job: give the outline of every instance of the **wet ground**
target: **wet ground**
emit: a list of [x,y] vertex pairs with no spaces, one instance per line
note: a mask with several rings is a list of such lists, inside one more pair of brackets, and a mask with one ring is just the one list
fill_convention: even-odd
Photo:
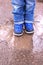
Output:
[[[8,1],[4,0],[4,2],[1,0],[0,1],[0,8],[1,6],[0,11],[0,65],[43,65],[43,39],[40,39],[38,36],[36,40],[36,35],[34,38],[34,35],[29,35],[24,33],[24,35],[20,37],[15,37],[13,34],[13,20],[11,12],[12,12],[11,1],[7,0]],[[41,14],[42,16],[43,14],[43,3],[37,3],[35,11],[35,20],[37,16]],[[41,40],[41,42],[38,41]],[[35,42],[36,42],[36,43],[35,44]],[[35,45],[35,46],[34,47],[34,45]]]

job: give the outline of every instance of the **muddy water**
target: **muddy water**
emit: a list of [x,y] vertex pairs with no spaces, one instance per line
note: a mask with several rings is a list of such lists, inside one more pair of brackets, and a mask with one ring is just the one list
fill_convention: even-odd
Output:
[[[33,35],[27,35],[27,34],[24,34],[24,35],[18,38],[18,37],[15,36],[13,35],[13,24],[12,25],[7,25],[5,26],[3,25],[3,27],[2,26],[0,26],[0,31],[2,32],[0,33],[0,65],[43,65],[43,50],[42,50],[42,45],[41,45],[41,47],[40,47],[40,43],[38,43],[39,46],[37,47],[37,44],[35,44],[36,45],[34,48],[32,39]],[[37,48],[39,48],[40,50],[38,50],[36,51]],[[36,39],[34,43],[36,42]],[[36,50],[33,52],[33,50]],[[43,42],[41,43],[42,44]],[[36,49],[35,48],[36,48]],[[41,51],[40,51],[41,50]],[[39,51],[40,51],[40,52]]]
[[[18,37],[14,36],[13,33],[14,31],[13,31],[13,20],[12,20],[12,14],[11,14],[11,11],[10,11],[12,8],[10,3],[12,2],[8,0],[6,1],[6,0],[4,0],[4,2],[2,0],[0,0],[0,6],[1,8],[0,8],[0,11],[1,13],[0,13],[0,65],[43,65],[43,50],[42,50],[42,47],[40,47],[40,42],[38,48],[40,48],[41,49],[41,51],[39,50],[41,52],[35,51],[35,52],[32,51],[36,48],[38,47],[35,45],[35,47],[33,46],[33,40],[32,40],[33,35],[28,35],[24,33],[24,35],[18,38]],[[38,9],[40,7],[39,4],[42,6],[42,4],[38,3],[37,7],[36,7],[37,8],[37,11],[36,11],[38,15]],[[40,9],[39,9],[39,12],[41,14]],[[37,40],[35,40],[34,44]],[[38,16],[35,14],[35,16]],[[41,44],[43,43],[43,40]],[[5,10],[4,7],[5,7]],[[42,10],[42,8],[41,9]],[[38,7],[38,8],[37,7]],[[38,44],[38,43],[37,44]]]

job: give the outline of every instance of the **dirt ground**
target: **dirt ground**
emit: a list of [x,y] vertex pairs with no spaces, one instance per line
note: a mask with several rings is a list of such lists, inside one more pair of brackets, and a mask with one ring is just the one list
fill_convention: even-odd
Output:
[[[13,25],[13,18],[12,11],[11,0],[3,0],[5,1],[1,0],[0,1],[0,65],[43,65],[43,53],[42,46],[40,49],[42,50],[40,52],[36,51],[38,52],[33,52],[34,47],[33,46],[33,40],[32,39],[33,35],[29,35],[24,33],[24,35],[20,37],[17,37],[13,35],[13,31],[14,33],[13,28],[14,30]],[[43,15],[43,3],[36,3],[35,16],[35,20],[36,18],[39,14]],[[37,40],[36,39],[36,41],[37,41]],[[43,42],[42,41],[42,43],[43,43]],[[37,42],[37,44],[38,44],[38,43]],[[39,44],[40,46],[40,43]]]

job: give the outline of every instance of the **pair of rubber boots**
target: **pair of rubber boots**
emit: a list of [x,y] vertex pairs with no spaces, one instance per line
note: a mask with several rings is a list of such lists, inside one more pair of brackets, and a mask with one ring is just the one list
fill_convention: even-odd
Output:
[[34,32],[33,23],[26,23],[22,24],[14,24],[14,34],[15,36],[19,36],[23,35],[24,31],[23,26],[25,27],[25,32],[29,34],[35,33]]

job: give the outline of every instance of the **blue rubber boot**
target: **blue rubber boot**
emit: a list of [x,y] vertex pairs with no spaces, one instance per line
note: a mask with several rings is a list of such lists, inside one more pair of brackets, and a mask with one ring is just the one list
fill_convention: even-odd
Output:
[[34,32],[33,23],[25,23],[25,32],[29,34],[35,33]]
[[14,34],[15,36],[19,36],[23,35],[23,24],[14,24]]

